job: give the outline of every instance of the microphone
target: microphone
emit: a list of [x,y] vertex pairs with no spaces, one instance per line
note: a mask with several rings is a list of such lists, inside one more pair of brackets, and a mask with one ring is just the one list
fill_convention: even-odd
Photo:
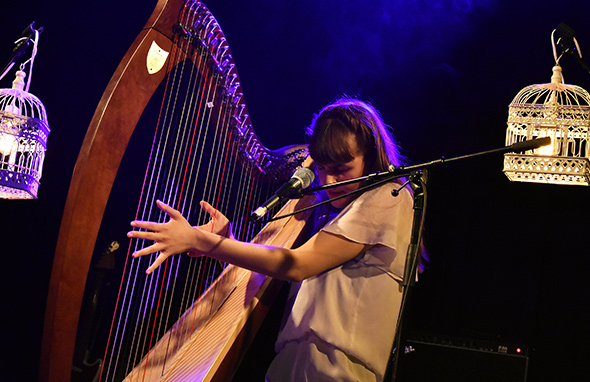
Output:
[[296,170],[289,181],[279,188],[272,197],[254,211],[249,218],[250,223],[256,221],[262,218],[270,209],[274,207],[285,198],[300,198],[301,194],[298,192],[309,186],[316,176],[313,171],[307,167],[303,167],[297,170]]
[[541,137],[534,139],[515,143],[510,146],[509,145],[510,151],[517,152],[526,151],[530,150],[551,144],[551,137]]

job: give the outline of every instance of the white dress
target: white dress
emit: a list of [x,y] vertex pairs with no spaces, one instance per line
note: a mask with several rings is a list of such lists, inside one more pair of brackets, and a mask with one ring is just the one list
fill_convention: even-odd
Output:
[[321,230],[338,235],[352,241],[373,246],[368,251],[341,265],[303,281],[294,297],[292,309],[279,335],[276,345],[277,354],[267,373],[267,381],[277,382],[296,381],[382,381],[393,343],[401,299],[400,282],[403,276],[407,249],[410,241],[413,209],[412,195],[405,189],[396,197],[391,196],[391,190],[399,185],[390,183],[364,193],[346,207],[338,216]]

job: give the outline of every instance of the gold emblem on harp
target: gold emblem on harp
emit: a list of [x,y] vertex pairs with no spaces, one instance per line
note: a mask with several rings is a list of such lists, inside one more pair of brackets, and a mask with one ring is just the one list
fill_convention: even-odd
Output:
[[165,63],[169,53],[157,45],[156,41],[153,41],[148,52],[146,61],[147,69],[149,74],[154,74],[161,70]]

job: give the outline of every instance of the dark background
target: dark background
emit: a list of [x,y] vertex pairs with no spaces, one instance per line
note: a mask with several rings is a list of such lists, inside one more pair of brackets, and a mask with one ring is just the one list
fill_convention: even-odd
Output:
[[[487,150],[504,145],[508,106],[520,89],[532,84],[549,82],[553,63],[550,34],[562,21],[574,29],[583,53],[590,52],[589,2],[577,0],[522,2],[504,0],[456,1],[290,1],[262,0],[233,3],[218,1],[205,2],[219,21],[232,50],[255,129],[264,145],[272,149],[303,141],[303,129],[316,111],[342,93],[371,100],[382,113],[410,160],[415,163]],[[589,206],[586,187],[512,183],[502,173],[502,156],[490,156],[435,170],[430,177],[426,231],[430,263],[415,290],[407,328],[423,332],[512,343],[530,349],[529,381],[578,380],[589,372],[589,300],[586,279],[590,264],[587,246]],[[43,28],[30,91],[41,99],[47,110],[51,131],[38,200],[20,201],[0,200],[1,281],[2,341],[0,360],[3,381],[37,380],[44,312],[55,245],[70,178],[86,129],[106,84],[123,55],[152,12],[155,1],[107,0],[94,2],[4,1],[0,7],[0,63],[7,59],[20,32],[32,21]],[[569,57],[561,61],[566,82],[590,89],[590,74]],[[1,88],[10,88],[14,70],[0,82]]]

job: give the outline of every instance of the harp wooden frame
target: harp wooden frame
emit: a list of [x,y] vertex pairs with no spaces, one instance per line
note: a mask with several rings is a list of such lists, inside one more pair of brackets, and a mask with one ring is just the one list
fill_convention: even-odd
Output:
[[[50,283],[45,318],[40,371],[40,381],[70,381],[77,328],[87,275],[100,225],[116,174],[132,134],[143,111],[154,92],[168,73],[164,70],[151,74],[145,68],[145,58],[152,42],[156,42],[162,49],[170,51],[173,45],[172,26],[185,3],[181,0],[160,0],[145,26],[134,42],[117,68],[102,97],[89,126],[73,173],[60,228]],[[242,269],[229,269],[240,274],[235,291],[236,301],[224,300],[218,311],[230,308],[232,304],[249,315],[264,298],[261,292],[273,283],[269,279]],[[233,320],[235,325],[228,331],[228,340],[232,340],[249,331],[247,324],[248,318],[244,316],[238,320]],[[294,236],[294,231],[284,234],[277,234],[277,225],[267,229],[265,235],[273,237],[279,245],[289,245]],[[289,219],[296,230],[302,228],[306,221],[300,215]],[[215,357],[209,369],[216,370],[225,361]],[[207,371],[207,380],[223,380],[228,376],[214,377],[212,372]],[[219,345],[221,353],[231,353],[229,344]],[[216,325],[212,318],[206,325]],[[201,340],[191,339],[194,344]],[[173,61],[170,66],[179,63]]]

